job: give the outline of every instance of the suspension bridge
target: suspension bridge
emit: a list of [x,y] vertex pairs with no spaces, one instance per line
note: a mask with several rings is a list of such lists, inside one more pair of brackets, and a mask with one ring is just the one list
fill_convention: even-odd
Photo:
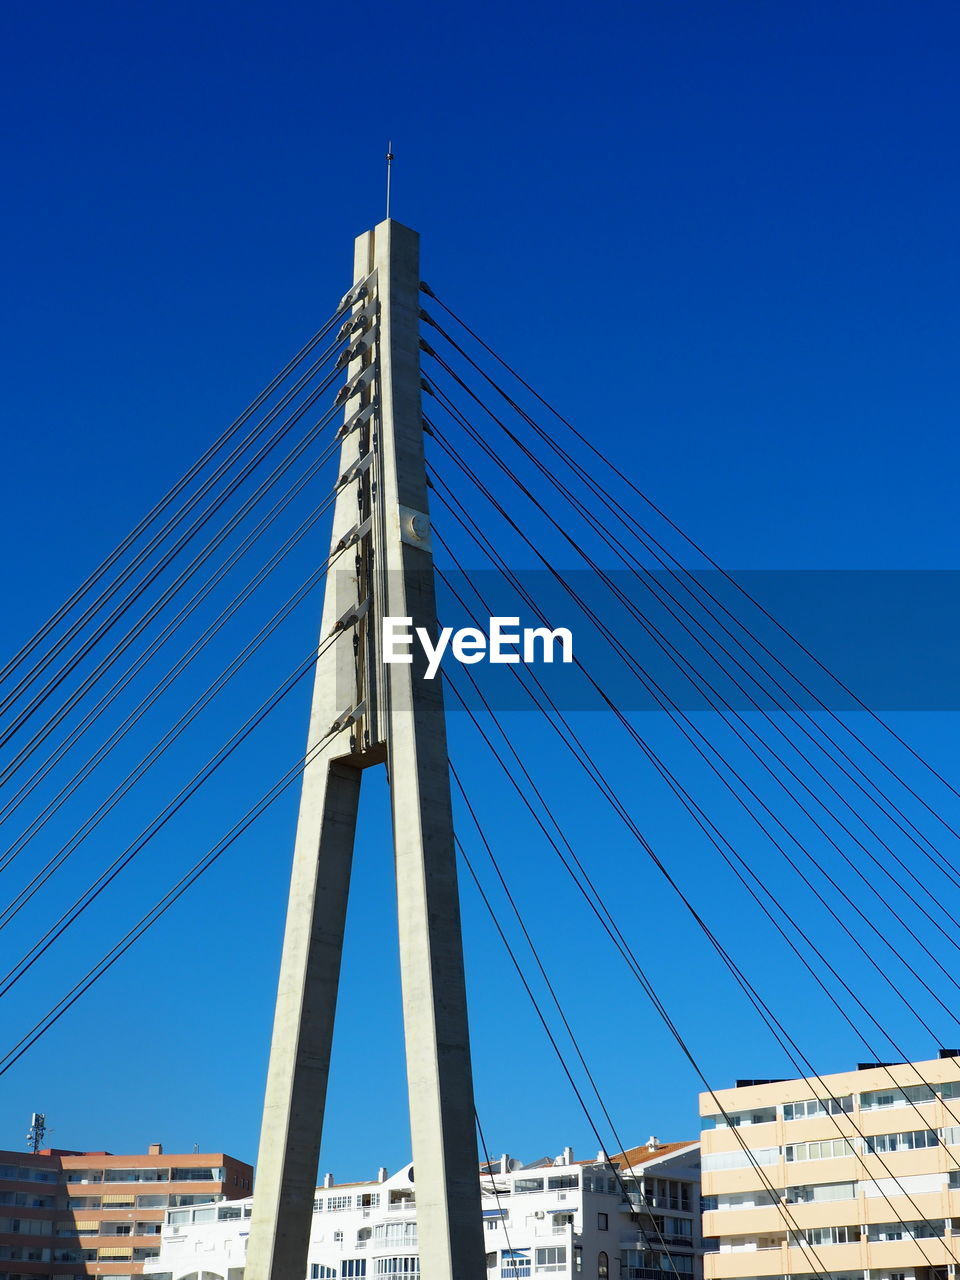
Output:
[[[200,794],[231,799],[230,818],[169,885],[32,1024],[1,1046],[0,1075],[43,1047],[44,1035],[171,910],[292,789],[301,795],[247,1264],[247,1280],[299,1280],[303,1276],[322,1134],[361,779],[368,768],[387,769],[391,796],[407,1070],[422,1270],[429,1280],[478,1280],[485,1274],[478,1169],[493,1167],[474,1101],[457,868],[477,894],[600,1151],[629,1149],[512,880],[517,847],[496,848],[492,812],[515,812],[608,948],[705,1092],[715,1093],[694,1028],[681,1027],[649,975],[621,902],[612,902],[597,868],[605,853],[570,827],[570,800],[614,838],[626,885],[641,872],[674,907],[844,1134],[851,1126],[790,1019],[738,945],[746,921],[876,1063],[919,1057],[891,1027],[909,1025],[924,1046],[939,1047],[957,1036],[956,787],[649,498],[622,466],[609,435],[566,418],[421,277],[417,234],[389,219],[357,240],[353,284],[313,337],[0,670],[0,871],[7,875],[0,924],[22,938],[3,959],[0,996],[15,988],[108,890],[154,854]],[[384,662],[384,621],[399,618],[430,635],[452,618],[483,635],[493,617],[516,615],[548,634],[564,624],[577,639],[569,669],[511,661],[492,675],[468,657],[428,679],[425,654],[414,645],[408,662]],[[706,912],[689,865],[646,830],[643,801],[654,784],[676,804],[710,874],[737,888],[736,928]],[[308,740],[277,767],[256,749],[260,728],[304,699],[313,680]],[[546,768],[509,718],[531,708],[551,749]],[[320,642],[298,653],[283,638],[301,617],[320,617]],[[469,759],[451,759],[445,730],[449,710],[470,732]],[[912,1200],[888,1166],[890,1214],[902,1222]],[[48,923],[43,911],[59,884],[81,888]],[[149,822],[130,832],[131,798],[152,808]],[[604,711],[600,745],[578,714]],[[494,785],[472,786],[470,765],[480,757]],[[812,1275],[831,1275],[815,1246],[806,1245]],[[785,1227],[798,1231],[794,1209],[776,1196]],[[656,729],[636,709],[657,710]]]

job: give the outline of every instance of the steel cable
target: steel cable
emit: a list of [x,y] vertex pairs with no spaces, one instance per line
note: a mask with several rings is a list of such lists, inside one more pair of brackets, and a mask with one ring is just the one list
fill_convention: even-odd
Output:
[[[338,409],[334,405],[315,425],[266,479],[262,482],[193,559],[163,591],[118,643],[114,646],[36,734],[0,772],[0,786],[4,785],[38,747],[75,707],[124,651],[130,646],[193,575],[219,547],[303,451],[329,424]],[[161,562],[128,600],[121,605],[107,624],[107,630],[166,565]],[[230,493],[226,491],[181,540],[184,546],[207,521]],[[307,401],[279,430],[285,434],[311,405]],[[65,678],[76,664],[78,658],[72,661],[46,689],[50,691]],[[26,712],[21,720],[0,737],[0,747],[13,735],[26,717]],[[87,643],[83,656],[94,646],[95,638]],[[267,447],[272,448],[279,440],[279,434]],[[325,386],[312,394],[318,398]],[[244,477],[238,477],[233,485],[239,484]],[[34,702],[31,712],[40,702]],[[174,550],[167,554],[172,559]]]
[[[234,677],[286,619],[324,578],[341,553],[337,551],[305,580],[244,647],[240,652],[167,731],[48,862],[0,913],[0,930],[7,926],[25,905],[66,861],[186,729]],[[335,499],[331,496],[327,506]]]
[[[289,552],[310,530],[329,505],[328,498],[310,513],[210,625],[201,634],[74,775],[0,857],[0,872],[19,854],[35,833],[93,771],[163,693],[262,584]],[[0,807],[0,823],[4,822],[33,790],[43,781],[102,713],[129,684],[191,613],[199,606],[277,517],[314,477],[335,449],[336,445],[314,461],[177,614],[137,657],[121,676],[59,744],[14,796]]]
[[[566,418],[528,383],[445,303],[423,283],[422,288],[477,342],[579,440],[717,572],[822,671],[876,723],[930,773],[959,799],[960,791],[848,687],[772,614],[647,495]],[[671,556],[681,572],[685,574],[770,658],[789,676],[862,748],[953,836],[960,838],[960,833],[823,701],[740,619],[700,583],[676,558]],[[467,356],[470,362],[510,404],[514,406],[549,446],[573,468],[584,476],[588,475],[557,442],[513,401],[479,365]],[[609,491],[604,490],[605,499],[612,511],[633,528],[643,533],[669,554],[632,514],[621,506]]]
[[5,1074],[80,998],[140,938],[261,815],[318,756],[334,730],[330,730],[311,748],[301,761],[278,780],[228,833],[200,859],[101,959],[0,1059],[0,1075]]
[[[206,507],[201,515],[148,572],[140,582],[100,626],[68,659],[59,676],[50,681],[37,693],[0,738],[0,747],[26,721],[59,683],[111,628],[120,617],[239,486],[336,377],[338,370],[334,369],[308,396],[247,463],[220,494]],[[312,378],[330,356],[321,357],[239,445],[125,569],[113,584],[54,645],[45,656],[0,703],[0,717],[12,708],[20,696],[50,665],[79,633],[104,602],[114,595],[186,515],[196,507],[243,453],[249,443],[255,440]]]
[[337,312],[326,322],[221,435],[188,470],[108,556],[80,585],[19,651],[0,668],[0,684],[35,650],[81,598],[104,576],[150,525],[173,501],[230,439],[269,398],[297,366],[323,339],[343,313],[345,308],[341,305]]
[[45,933],[0,980],[0,997],[6,994],[135,857],[237,749],[250,734],[314,666],[326,649],[343,633],[338,632],[312,651],[207,762],[164,808],[88,887]]
[[[439,432],[433,431],[439,444],[464,472],[469,476],[535,554],[568,595],[575,600],[616,651],[624,662],[665,710],[669,707],[671,716],[679,716],[722,762],[729,769],[730,764],[657,683],[639,664],[633,654],[609,632],[599,617],[576,596],[566,578],[554,568],[477,478]],[[883,908],[891,913],[899,925],[904,923],[890,905],[790,789],[738,730],[723,716],[727,726],[831,845],[849,867],[877,898]],[[651,637],[657,642],[671,660],[676,659],[649,620],[635,610],[632,604],[591,559],[584,550],[549,514],[518,479],[504,466],[506,473],[557,529],[560,534],[614,592],[629,609]],[[901,963],[908,967],[915,978],[953,1020],[960,1023],[955,1014],[911,966],[872,921],[837,883],[835,879],[828,877],[846,902]],[[741,783],[768,814],[798,845],[809,859],[823,871],[809,850],[790,833],[783,822],[742,778]],[[960,989],[960,985],[951,973],[929,949],[919,936],[911,931],[911,936],[932,962],[940,970],[950,983]],[[722,713],[702,686],[712,691],[711,686],[694,670],[693,676],[686,672],[687,677],[715,710]],[[913,896],[887,872],[911,903],[939,928]],[[775,758],[783,763],[763,739],[758,739]],[[946,933],[945,936],[952,945],[958,945]],[[757,736],[750,726],[746,725],[747,731]]]

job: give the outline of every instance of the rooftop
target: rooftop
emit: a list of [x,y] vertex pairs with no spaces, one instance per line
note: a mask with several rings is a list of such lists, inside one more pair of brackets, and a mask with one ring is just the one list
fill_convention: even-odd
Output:
[[667,1143],[661,1143],[652,1139],[645,1145],[631,1148],[623,1152],[610,1156],[611,1163],[616,1163],[625,1168],[632,1168],[638,1165],[699,1145],[699,1139],[685,1140]]

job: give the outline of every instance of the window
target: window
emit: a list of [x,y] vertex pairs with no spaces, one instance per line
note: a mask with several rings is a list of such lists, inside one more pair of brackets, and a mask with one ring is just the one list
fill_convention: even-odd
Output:
[[[737,1169],[774,1164],[780,1160],[780,1147],[760,1149],[739,1150],[706,1154],[702,1158],[702,1169],[706,1172]],[[657,1202],[664,1197],[658,1192],[654,1201],[657,1207],[680,1208],[680,1204],[666,1203],[661,1205]]]
[[364,1280],[366,1273],[366,1258],[361,1258],[357,1259],[346,1259],[341,1262],[341,1275],[344,1280]]
[[955,1171],[950,1171],[948,1185],[950,1189],[960,1189],[960,1171],[954,1170]]
[[608,1280],[609,1274],[609,1262],[608,1255],[605,1251],[601,1251],[598,1255],[598,1264],[597,1268],[598,1280]]
[[192,1221],[195,1223],[204,1223],[216,1221],[217,1210],[213,1207],[196,1209],[192,1211]]
[[540,1191],[544,1189],[544,1178],[526,1178],[514,1180],[513,1187],[514,1192],[518,1194]]
[[328,1197],[326,1206],[328,1211],[337,1211],[351,1208],[353,1200],[352,1195],[340,1195]]
[[945,1219],[909,1222],[902,1222],[878,1224],[871,1224],[868,1228],[868,1238],[869,1242],[898,1241],[904,1239],[938,1238],[945,1235]]
[[702,1129],[707,1130],[738,1127],[772,1122],[776,1120],[776,1107],[768,1107],[754,1110],[734,1113],[724,1113],[702,1117],[701,1124]]
[[530,1262],[529,1249],[504,1249],[501,1253],[501,1268],[500,1272],[501,1280],[522,1280],[530,1275]]
[[333,1233],[333,1242],[338,1244],[342,1243],[344,1238],[344,1234],[342,1230],[338,1230]]
[[692,1237],[693,1229],[692,1220],[672,1217],[668,1217],[661,1220],[655,1219],[662,1235],[680,1238]]
[[605,1231],[608,1230],[608,1214],[603,1212],[598,1212],[597,1217],[597,1229]]
[[951,1082],[946,1082],[939,1086],[940,1093],[943,1099],[951,1099],[960,1097],[960,1081],[955,1081]]
[[496,1251],[486,1253],[485,1258],[486,1267],[489,1270],[495,1267],[498,1259],[498,1255]]
[[578,1245],[574,1245],[574,1272],[577,1276],[582,1273],[582,1246]]
[[310,1267],[310,1280],[335,1280],[336,1274],[336,1269],[315,1263]]
[[[891,1280],[895,1280],[896,1273],[883,1273],[875,1271],[865,1273],[859,1270],[855,1272],[829,1272],[831,1280],[864,1280],[865,1275],[871,1277],[887,1276]],[[822,1273],[793,1276],[792,1280],[823,1280]],[[905,1279],[901,1275],[901,1280]]]
[[682,1274],[693,1275],[693,1259],[691,1255],[662,1254],[656,1255],[660,1270],[673,1274]]
[[922,1130],[903,1133],[895,1133],[866,1138],[865,1142],[867,1154],[876,1154],[933,1147],[939,1145],[939,1138],[936,1130]]
[[552,1246],[535,1249],[535,1271],[540,1272],[566,1271],[566,1246]]
[[573,1189],[577,1188],[579,1184],[579,1179],[577,1174],[565,1175],[547,1178],[547,1190]]
[[856,1182],[838,1182],[804,1186],[787,1187],[785,1197],[788,1203],[809,1203],[850,1199],[856,1197]]
[[315,1213],[324,1211],[324,1200],[320,1197],[314,1198],[313,1207],[313,1212]]
[[396,1245],[408,1245],[415,1246],[417,1242],[417,1227],[415,1222],[388,1222],[386,1223],[379,1223],[374,1227],[373,1236],[376,1241]]
[[600,1194],[616,1194],[620,1191],[617,1177],[611,1174],[607,1174],[598,1169],[594,1169],[592,1176],[585,1173],[583,1182],[584,1190]]
[[357,1206],[363,1208],[368,1208],[377,1207],[380,1202],[380,1193],[361,1193],[357,1198]]
[[403,1276],[420,1275],[419,1258],[415,1256],[395,1257],[377,1258],[376,1263],[376,1276]]
[[[182,1167],[169,1170],[169,1176],[171,1180],[192,1182],[205,1181],[215,1181],[220,1182],[225,1181],[224,1171],[223,1167],[200,1167],[192,1168]],[[167,1180],[167,1170],[154,1170],[155,1180]]]
[[823,1115],[849,1114],[853,1108],[853,1099],[851,1094],[836,1098],[806,1100],[801,1102],[783,1104],[783,1117],[784,1121]]
[[50,1237],[53,1233],[53,1222],[48,1220],[37,1220],[16,1217],[18,1218],[0,1218],[0,1233],[13,1234],[23,1234],[35,1236],[45,1235]]
[[718,1197],[715,1195],[701,1197],[701,1208],[703,1212],[709,1212],[716,1211],[718,1207]]
[[845,1139],[830,1139],[826,1140],[786,1145],[785,1158],[789,1162],[836,1158],[853,1155],[854,1151],[852,1141]]
[[862,1110],[879,1109],[927,1103],[935,1100],[936,1094],[930,1086],[920,1085],[905,1087],[892,1087],[860,1094],[860,1106]]
[[217,1221],[234,1220],[239,1220],[242,1216],[242,1207],[237,1204],[228,1204],[221,1207],[217,1210]]
[[170,1173],[167,1169],[154,1168],[126,1169],[107,1169],[102,1177],[105,1182],[156,1182],[167,1181]]
[[860,1226],[833,1226],[829,1227],[810,1228],[800,1233],[791,1233],[790,1242],[793,1246],[808,1244],[812,1246],[823,1246],[833,1244],[840,1244],[853,1243],[860,1241]]

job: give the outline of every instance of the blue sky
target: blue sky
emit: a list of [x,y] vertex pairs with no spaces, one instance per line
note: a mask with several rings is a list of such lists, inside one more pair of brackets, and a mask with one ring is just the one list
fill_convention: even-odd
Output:
[[[352,237],[382,216],[385,140],[396,151],[394,214],[423,233],[424,276],[727,567],[746,568],[957,568],[957,14],[946,4],[723,4],[417,6],[230,5],[10,4],[4,13],[4,306],[0,507],[8,551],[0,566],[6,648],[30,634],[327,316],[349,282]],[[294,820],[286,802],[4,1080],[0,1144],[17,1147],[32,1109],[47,1111],[56,1145],[92,1149],[219,1148],[253,1159]],[[506,803],[489,816],[626,1139],[691,1134],[697,1086],[597,932]],[[406,1159],[401,1041],[383,785],[373,782],[365,806],[323,1165],[348,1178]],[[785,1069],[660,884],[636,864],[611,819],[567,794],[562,811],[718,1083]],[[525,1154],[595,1146],[471,892],[464,893],[480,1116],[492,1146]],[[171,876],[167,868],[225,827],[230,801],[299,754],[307,715],[302,694],[162,851],[6,999],[5,1036],[11,1041]],[[781,965],[762,926],[739,928],[746,910],[668,802],[625,755],[607,762],[657,840],[706,900],[736,923],[742,958],[760,980]],[[830,1017],[804,1017],[799,976],[777,988],[820,1069],[844,1068],[859,1052]],[[955,764],[955,717],[900,715],[897,724],[948,772]],[[276,681],[310,644],[317,620],[307,607],[285,644],[265,656],[259,678]],[[920,1057],[930,1048],[869,974],[860,974],[867,997]],[[530,716],[516,732],[562,792],[565,763]],[[75,882],[66,874],[7,949],[57,917]],[[172,773],[154,783],[109,840],[145,821],[171,789]],[[209,725],[213,742],[237,722],[233,704]],[[75,878],[110,860],[108,839]],[[497,776],[477,759],[472,765],[479,788]]]

